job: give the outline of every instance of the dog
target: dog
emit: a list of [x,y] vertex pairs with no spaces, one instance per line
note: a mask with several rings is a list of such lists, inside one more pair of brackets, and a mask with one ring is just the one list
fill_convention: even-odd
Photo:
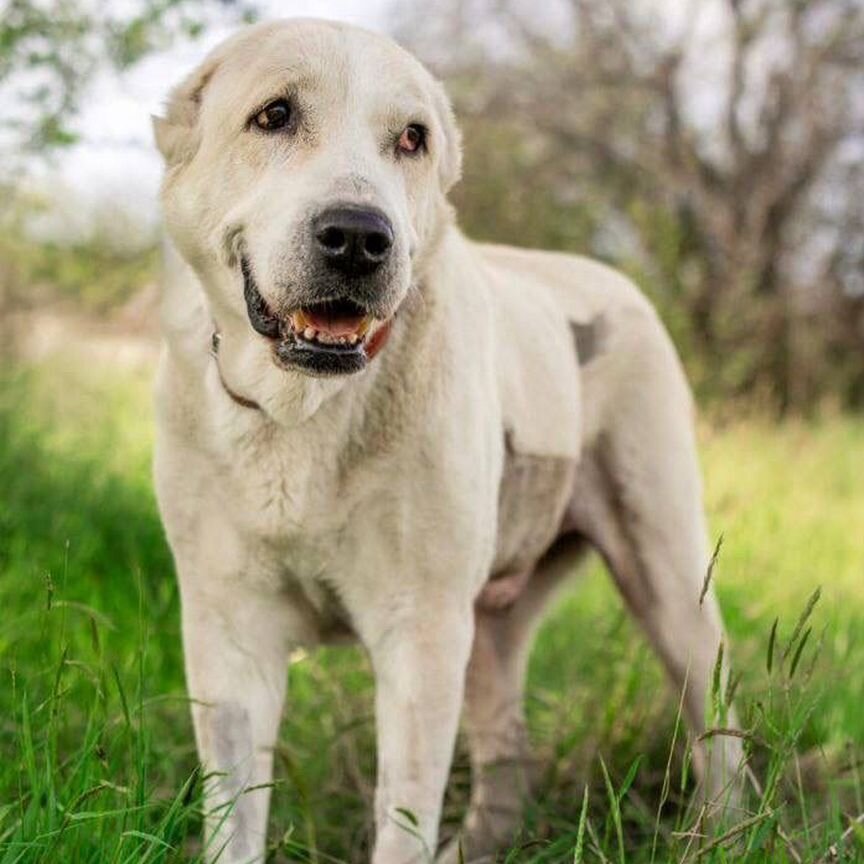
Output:
[[[724,633],[713,591],[703,590],[708,554],[690,394],[676,353],[652,306],[624,276],[585,257],[473,243],[459,231],[447,194],[461,175],[460,135],[444,89],[417,60],[386,37],[344,24],[300,19],[251,26],[221,44],[172,93],[153,131],[166,165],[162,196],[165,224],[178,262],[166,284],[162,309],[164,344],[156,384],[155,485],[179,580],[186,673],[199,757],[207,773],[207,855],[224,863],[260,861],[264,856],[274,747],[285,697],[287,659],[292,648],[356,638],[369,654],[376,685],[377,776],[373,864],[410,864],[435,855],[442,798],[463,709],[474,788],[460,836],[438,853],[441,862],[483,858],[511,841],[520,824],[529,752],[522,705],[527,655],[544,608],[587,549],[597,550],[679,692],[694,737],[707,729],[706,699]],[[737,737],[695,745],[695,767],[707,798],[720,796],[742,760]]]

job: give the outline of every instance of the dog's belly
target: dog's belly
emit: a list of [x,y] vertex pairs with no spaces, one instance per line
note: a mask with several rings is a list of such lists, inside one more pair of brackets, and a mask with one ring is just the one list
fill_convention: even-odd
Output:
[[571,494],[575,475],[577,460],[552,456],[539,456],[516,452],[508,439],[499,497],[496,555],[490,578],[511,580],[510,584],[517,595],[527,581],[521,574],[529,573],[555,540]]

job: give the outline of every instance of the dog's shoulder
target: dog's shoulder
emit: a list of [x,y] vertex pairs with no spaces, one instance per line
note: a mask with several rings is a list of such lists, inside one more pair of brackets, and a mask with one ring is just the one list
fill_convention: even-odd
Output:
[[578,361],[568,323],[549,288],[530,271],[513,270],[504,263],[487,259],[487,273],[496,336],[497,374],[505,432],[514,451],[531,456],[575,460],[579,454],[580,406],[580,382],[578,374]]
[[601,263],[581,256],[480,243],[476,248],[488,275],[498,338],[498,366],[504,416],[516,450],[533,455],[578,458],[584,417],[582,400],[585,378],[611,364],[604,363],[643,339],[664,338],[655,311],[645,296],[625,275]]

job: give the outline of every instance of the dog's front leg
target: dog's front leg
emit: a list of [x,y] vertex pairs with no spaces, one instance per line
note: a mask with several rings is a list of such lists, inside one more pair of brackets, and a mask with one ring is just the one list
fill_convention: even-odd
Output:
[[433,860],[443,797],[449,771],[462,702],[465,674],[473,637],[473,613],[470,597],[460,604],[449,601],[443,606],[439,597],[423,603],[412,597],[408,612],[397,598],[391,613],[374,624],[371,638],[365,641],[370,654],[376,679],[376,710],[378,769],[375,806],[376,839],[372,864],[411,864]]
[[292,631],[291,610],[277,593],[246,585],[241,577],[226,579],[211,573],[208,579],[191,583],[181,569],[183,636],[187,680],[199,757],[205,772],[206,859],[228,864],[264,861],[273,754],[285,692],[288,640]]

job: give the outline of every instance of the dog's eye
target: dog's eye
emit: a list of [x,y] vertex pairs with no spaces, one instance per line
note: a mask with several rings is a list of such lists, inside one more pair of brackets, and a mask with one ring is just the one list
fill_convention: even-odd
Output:
[[269,132],[276,131],[287,126],[291,120],[292,112],[290,104],[284,99],[278,99],[265,106],[253,119],[254,124],[260,129]]
[[421,124],[409,124],[402,132],[398,141],[397,148],[399,152],[407,154],[413,154],[417,153],[423,149],[426,141],[427,131]]

